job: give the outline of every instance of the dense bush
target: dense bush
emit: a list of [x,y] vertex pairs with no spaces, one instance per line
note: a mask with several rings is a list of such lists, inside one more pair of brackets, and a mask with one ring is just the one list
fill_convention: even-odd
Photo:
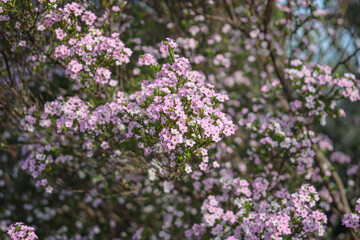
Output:
[[0,237],[7,239],[292,239],[355,239],[359,237],[360,216],[359,125],[359,60],[360,40],[353,12],[360,7],[356,2],[295,0],[239,1],[226,0],[162,1],[132,1],[0,0],[0,50],[1,54],[0,137],[1,162],[0,179]]

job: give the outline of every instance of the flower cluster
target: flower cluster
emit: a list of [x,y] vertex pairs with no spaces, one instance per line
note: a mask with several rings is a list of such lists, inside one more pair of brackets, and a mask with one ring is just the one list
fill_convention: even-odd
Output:
[[[345,98],[354,101],[360,100],[359,91],[359,81],[351,74],[346,74],[342,77],[334,78],[331,74],[331,68],[324,66],[308,64],[304,64],[299,60],[293,60],[291,63],[292,68],[286,69],[286,73],[285,77],[289,80],[294,90],[293,95],[297,99],[284,105],[282,101],[278,101],[278,111],[273,111],[270,103],[272,103],[272,91],[280,95],[283,88],[279,80],[274,80],[271,84],[262,86],[261,90],[263,94],[263,98],[252,100],[251,108],[241,108],[241,118],[238,123],[250,133],[250,143],[248,147],[247,154],[248,158],[257,165],[267,163],[269,159],[280,158],[286,159],[289,163],[297,166],[297,173],[303,173],[313,167],[315,154],[314,145],[319,144],[321,150],[333,150],[332,146],[325,146],[327,142],[322,140],[322,136],[317,134],[311,127],[315,122],[325,125],[327,116],[333,117],[344,116],[344,110],[336,108],[336,100]],[[334,153],[331,158],[332,161],[345,162],[349,162],[351,158]]]
[[[37,26],[38,30],[45,30],[46,28],[50,28],[57,25],[56,23],[63,23],[63,25],[68,25],[73,27],[77,29],[77,30],[81,30],[81,26],[82,24],[87,27],[91,27],[94,23],[97,18],[95,14],[91,11],[87,11],[85,7],[75,2],[65,4],[63,8],[59,7],[53,8],[48,12],[44,18],[44,23]],[[67,34],[62,29],[58,28],[55,30],[58,39],[62,40]]]
[[121,65],[130,61],[129,58],[133,52],[130,49],[125,47],[124,43],[119,38],[119,33],[114,33],[109,36],[104,36],[99,29],[94,26],[94,23],[97,18],[95,14],[86,10],[83,6],[75,2],[65,4],[63,8],[56,8],[52,10],[45,16],[44,24],[37,27],[43,30],[55,28],[56,37],[59,41],[59,45],[55,48],[54,57],[64,60],[67,64],[66,72],[70,77],[78,82],[78,88],[82,86],[89,87],[94,82],[102,84],[107,84],[111,82],[110,76],[110,72],[108,68],[114,65]]
[[150,54],[144,54],[139,57],[138,65],[141,66],[157,65],[157,62],[154,56]]
[[[296,95],[296,100],[291,103],[291,110],[295,113],[300,114],[311,119],[315,119],[319,118],[322,125],[326,125],[326,117],[343,116],[345,112],[341,109],[337,109],[335,100],[342,99],[347,99],[353,102],[360,100],[359,87],[360,89],[360,82],[355,77],[355,75],[347,73],[342,77],[333,77],[331,68],[325,65],[305,64],[299,60],[291,60],[291,68],[285,69],[286,77],[290,80]],[[273,88],[277,89],[281,88],[280,85],[273,85]]]
[[347,213],[345,214],[343,219],[342,220],[342,224],[349,228],[350,228],[356,231],[356,232],[360,230],[359,228],[360,226],[360,199],[357,200],[357,204],[355,207],[355,212],[353,213]]
[[160,47],[160,52],[166,54],[172,53],[170,52],[179,46],[178,45],[173,39],[167,38],[166,40],[161,42]]
[[55,51],[55,56],[56,56],[62,59],[66,59],[70,57],[69,53],[72,52],[71,59],[65,72],[71,76],[71,78],[75,80],[80,84],[87,86],[92,83],[96,82],[102,84],[107,84],[111,82],[111,73],[109,69],[101,66],[106,66],[121,65],[130,61],[129,57],[131,56],[132,52],[129,48],[126,48],[123,42],[118,38],[118,34],[114,34],[110,37],[102,36],[100,30],[92,29],[90,33],[76,39],[70,39],[66,46],[62,45],[58,46]]
[[[205,174],[197,170],[191,174],[191,178],[180,184],[168,182],[164,184],[164,190],[159,192],[156,186],[148,189],[147,193],[156,195],[160,207],[139,210],[141,214],[161,218],[157,220],[163,221],[162,230],[156,235],[167,240],[177,235],[180,239],[261,239],[265,237],[271,239],[282,239],[286,237],[293,237],[297,239],[303,239],[307,236],[323,236],[325,232],[325,226],[327,222],[327,218],[325,214],[317,209],[320,198],[314,187],[307,184],[303,185],[293,193],[286,189],[281,183],[279,188],[276,182],[270,182],[267,177],[257,176],[252,183],[239,177],[240,172],[230,168],[230,163],[222,164],[222,169],[215,169]],[[134,240],[142,239],[148,232],[145,228],[140,228],[133,236]],[[189,216],[194,220],[192,225],[188,226],[182,224]],[[193,192],[196,197],[190,198],[183,194],[187,192]],[[190,206],[201,203],[200,210]],[[172,227],[183,231],[176,230],[176,235]],[[158,216],[154,213],[162,213]]]
[[[262,164],[264,160],[282,156],[297,166],[297,171],[301,172],[313,166],[313,158],[315,154],[312,148],[313,144],[317,143],[319,139],[314,132],[306,128],[305,118],[298,116],[290,116],[286,114],[282,114],[278,116],[274,115],[266,115],[259,118],[257,113],[250,112],[246,109],[243,110],[244,118],[239,121],[240,126],[244,126],[251,134],[251,143],[248,150],[249,160],[253,160],[256,165]],[[259,109],[260,104],[255,104],[255,108]]]
[[13,224],[7,228],[7,234],[10,236],[11,240],[34,240],[38,239],[38,238],[35,233],[35,228],[27,226],[20,222]]
[[[228,96],[215,92],[214,86],[205,82],[203,77],[199,72],[191,70],[189,62],[186,58],[176,56],[172,54],[174,43],[171,39],[167,39],[168,42],[162,44],[159,50],[168,51],[172,60],[168,63],[162,65],[161,69],[157,74],[153,81],[144,81],[142,84],[142,91],[134,95],[137,100],[137,104],[146,111],[140,113],[137,118],[142,119],[142,124],[140,125],[133,122],[127,133],[129,137],[133,136],[138,139],[141,135],[140,144],[145,150],[145,154],[148,155],[154,151],[158,153],[163,151],[170,156],[170,161],[173,165],[177,164],[184,168],[184,164],[193,158],[194,153],[199,156],[202,161],[200,165],[201,170],[206,170],[210,167],[206,147],[212,144],[220,141],[223,136],[231,136],[235,131],[235,126],[221,110],[221,105],[224,101],[228,100]],[[160,151],[156,144],[160,143],[161,147]],[[216,162],[211,165],[216,167]]]
[[269,184],[265,178],[256,178],[252,185],[252,192],[250,189],[250,184],[245,180],[241,180],[238,178],[228,178],[224,184],[224,195],[210,196],[206,198],[201,208],[201,212],[203,216],[202,224],[194,224],[191,229],[187,230],[185,234],[188,239],[201,239],[206,236],[212,239],[219,236],[225,239],[259,239],[262,237],[266,237],[270,239],[283,239],[284,236],[291,236],[301,240],[309,233],[316,233],[320,236],[324,236],[325,230],[324,225],[328,222],[325,214],[317,210],[313,210],[319,197],[314,187],[308,185],[304,185],[296,192],[291,194],[284,189],[276,191],[272,197],[269,193]]
[[[36,121],[32,116],[28,115],[25,119],[25,126],[29,129],[38,124],[39,127],[49,127],[54,122],[59,134],[66,129],[74,134],[86,134],[92,141],[91,146],[100,146],[101,142],[95,143],[99,136],[104,135],[104,129],[111,129],[111,134],[119,134],[126,129],[125,138],[121,141],[123,145],[129,142],[134,143],[147,157],[151,156],[161,162],[163,167],[170,167],[170,172],[179,172],[181,176],[183,173],[192,171],[190,163],[204,171],[220,165],[216,162],[209,163],[207,147],[212,144],[220,141],[222,137],[232,135],[235,131],[235,126],[222,111],[222,103],[229,99],[226,95],[215,92],[214,87],[210,84],[206,83],[204,77],[198,72],[191,70],[188,59],[173,55],[172,40],[168,40],[168,49],[171,58],[170,62],[162,65],[160,71],[156,73],[155,79],[151,81],[143,81],[141,90],[127,97],[122,91],[118,92],[110,102],[95,107],[90,103],[82,100],[76,96],[65,99],[61,97],[54,101],[45,103],[44,112],[41,116],[40,121]],[[94,77],[96,81],[102,83],[110,79],[111,72],[99,66]],[[82,65],[73,59],[69,64],[68,68],[76,76],[82,69]],[[30,155],[23,168],[34,166],[35,160],[44,160],[48,157],[38,158],[39,153]],[[88,152],[88,156],[92,156],[93,148],[85,143],[84,147]],[[148,55],[148,59],[155,59]],[[163,45],[160,49],[166,49]],[[199,163],[196,159],[200,159]]]

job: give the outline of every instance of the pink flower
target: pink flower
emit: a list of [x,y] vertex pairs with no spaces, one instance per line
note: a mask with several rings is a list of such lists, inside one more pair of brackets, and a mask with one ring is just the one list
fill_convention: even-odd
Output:
[[119,12],[120,11],[120,7],[118,6],[113,6],[111,10],[114,12]]
[[157,65],[157,62],[154,56],[150,54],[144,54],[139,57],[138,65],[141,66]]
[[165,53],[169,53],[170,49],[174,49],[178,47],[178,45],[173,39],[167,38],[166,37],[166,41],[162,41],[160,47],[160,52]]
[[57,28],[55,31],[57,39],[62,40],[68,35],[60,28]]

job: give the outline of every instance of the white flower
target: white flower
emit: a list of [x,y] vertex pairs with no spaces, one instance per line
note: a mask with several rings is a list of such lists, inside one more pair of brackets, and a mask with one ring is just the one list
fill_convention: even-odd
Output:
[[154,181],[156,178],[156,170],[154,168],[150,168],[148,171],[149,176],[149,180],[152,181]]
[[192,169],[190,165],[189,164],[185,164],[185,172],[189,174],[190,173],[192,172]]

